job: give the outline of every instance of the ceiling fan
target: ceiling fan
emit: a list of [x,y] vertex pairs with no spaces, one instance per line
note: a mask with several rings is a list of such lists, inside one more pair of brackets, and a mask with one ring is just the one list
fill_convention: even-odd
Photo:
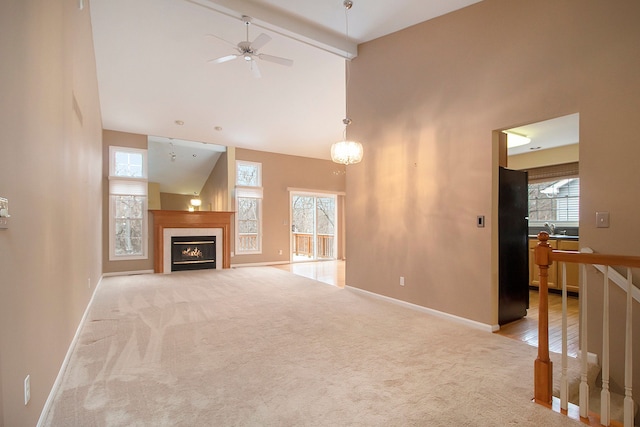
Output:
[[215,35],[209,34],[233,46],[240,53],[228,55],[207,61],[216,64],[227,62],[238,58],[242,58],[249,63],[252,73],[255,78],[260,78],[261,74],[257,63],[255,60],[256,58],[286,66],[293,66],[293,60],[261,53],[257,52],[272,39],[269,35],[262,33],[252,42],[249,41],[249,26],[252,20],[251,17],[243,15],[241,20],[245,23],[246,29],[246,40],[240,42],[236,45]]

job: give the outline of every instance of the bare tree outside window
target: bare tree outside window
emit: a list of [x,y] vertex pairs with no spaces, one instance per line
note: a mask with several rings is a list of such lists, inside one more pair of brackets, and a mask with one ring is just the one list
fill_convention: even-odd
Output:
[[236,253],[260,253],[261,249],[261,213],[262,191],[261,185],[262,181],[261,173],[262,169],[262,164],[253,162],[236,161],[236,204],[237,236]]
[[564,221],[571,222],[579,222],[579,178],[567,178],[529,184],[528,187],[529,211],[529,221],[534,222]]

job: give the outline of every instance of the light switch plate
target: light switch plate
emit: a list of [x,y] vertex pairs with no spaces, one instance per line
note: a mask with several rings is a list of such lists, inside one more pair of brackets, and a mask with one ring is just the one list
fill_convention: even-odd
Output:
[[609,212],[596,212],[596,227],[599,228],[609,228]]

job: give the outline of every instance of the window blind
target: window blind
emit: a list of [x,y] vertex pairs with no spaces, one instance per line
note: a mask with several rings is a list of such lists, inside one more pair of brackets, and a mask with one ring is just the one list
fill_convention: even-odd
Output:
[[577,178],[579,175],[579,162],[568,163],[548,166],[526,169],[525,170],[528,174],[528,183],[534,183],[548,181],[564,178]]

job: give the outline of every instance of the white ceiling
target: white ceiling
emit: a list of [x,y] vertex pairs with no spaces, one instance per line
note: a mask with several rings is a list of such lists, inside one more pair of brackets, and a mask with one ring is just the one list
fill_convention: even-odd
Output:
[[[348,13],[349,43],[346,37],[345,9],[341,0],[91,0],[90,4],[103,125],[106,129],[318,158],[329,158],[330,145],[342,137],[345,108],[345,57],[359,44],[480,1],[478,0],[356,0]],[[235,44],[245,39],[245,26],[240,19],[242,15],[253,16],[254,22],[249,28],[249,39],[254,40],[261,32],[273,37],[259,52],[294,60],[292,68],[259,60],[262,79],[253,78],[247,63],[240,59],[216,65],[207,61],[236,52],[233,46],[206,34],[213,34]]]
[[190,195],[199,193],[210,174],[220,155],[225,152],[226,147],[213,144],[150,136],[148,140],[148,181],[160,184],[159,192]]
[[[357,55],[357,45],[475,3],[481,0],[355,0],[352,9],[346,12],[342,0],[91,0],[90,4],[103,125],[105,129],[159,136],[149,140],[150,180],[161,183],[161,191],[184,194],[199,191],[215,161],[222,145],[317,158],[328,159],[332,143],[342,138],[345,112],[345,58]],[[577,143],[577,115],[513,129],[532,138],[532,144],[510,150],[509,155],[528,151],[532,147],[546,147]],[[294,60],[292,68],[258,59],[262,78],[254,78],[247,63],[241,59],[218,64],[207,61],[234,53],[234,45],[247,37],[242,15],[252,16],[253,22],[249,27],[249,41],[264,33],[273,38],[259,52]],[[173,141],[177,156],[175,162],[169,162],[168,141]],[[207,148],[187,141],[214,144]]]
[[508,155],[516,155],[546,149],[575,144],[579,144],[579,114],[576,113],[544,121],[517,127],[508,130],[530,138],[531,142],[525,145],[520,146],[508,149]]

